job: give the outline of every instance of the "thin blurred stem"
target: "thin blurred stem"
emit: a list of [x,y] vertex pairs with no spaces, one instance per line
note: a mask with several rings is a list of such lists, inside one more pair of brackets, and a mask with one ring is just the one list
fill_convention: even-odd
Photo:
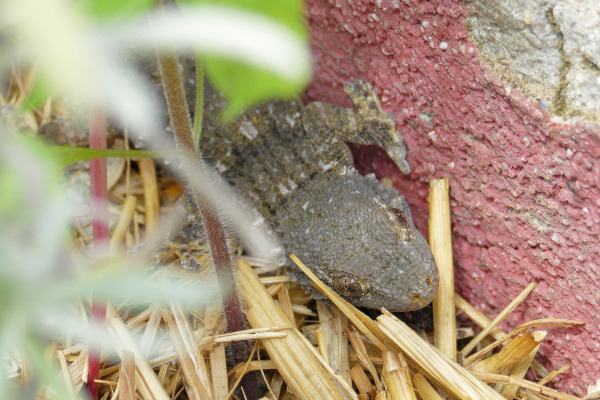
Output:
[[[216,272],[217,279],[221,292],[227,328],[229,332],[239,331],[245,329],[247,325],[236,287],[234,272],[225,238],[225,233],[216,208],[211,204],[203,200],[188,183],[188,189],[194,202],[201,214],[206,228]],[[182,78],[179,71],[177,58],[174,52],[158,55],[160,73],[169,114],[175,137],[176,144],[179,150],[194,158],[203,169],[204,167],[201,156],[194,143],[191,122],[185,95]],[[251,346],[249,342],[233,342],[231,346],[234,364],[245,362],[251,353]],[[252,378],[256,375],[246,375],[242,381],[243,390],[248,399],[258,399],[261,395],[257,379]],[[203,104],[196,104],[196,109],[203,113]],[[196,129],[201,129],[201,123]]]
[[[94,252],[94,261],[97,263],[108,256],[109,246],[109,236],[107,188],[107,169],[106,158],[90,159],[91,199]],[[95,109],[90,112],[89,138],[90,148],[102,150],[107,149],[106,136],[106,116],[103,110]],[[100,360],[100,350],[90,343],[89,353],[88,388],[90,399],[94,400],[98,398],[98,385],[95,381],[99,378]],[[103,299],[94,299],[92,303],[91,317],[93,327],[103,324],[106,317],[106,307]]]
[[193,133],[194,137],[193,138],[195,149],[200,152],[199,147],[202,129],[203,119],[204,111],[203,113],[204,103],[204,74],[203,65],[199,54],[195,54],[195,58],[196,80],[196,99],[194,115]]

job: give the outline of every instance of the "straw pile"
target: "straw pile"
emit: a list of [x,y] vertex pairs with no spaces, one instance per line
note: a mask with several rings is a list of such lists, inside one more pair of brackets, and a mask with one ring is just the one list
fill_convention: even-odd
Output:
[[[550,318],[526,323],[507,333],[497,326],[536,286],[532,283],[494,319],[485,316],[454,291],[447,180],[431,182],[431,211],[430,240],[441,275],[441,288],[434,305],[435,332],[416,332],[385,309],[374,321],[338,296],[320,281],[292,254],[292,259],[312,280],[315,286],[331,300],[331,304],[311,301],[282,271],[260,277],[244,258],[239,261],[238,284],[251,330],[226,334],[220,304],[210,304],[199,310],[185,310],[176,304],[164,309],[153,307],[133,313],[109,307],[106,324],[117,346],[117,354],[104,354],[100,379],[102,399],[231,399],[243,373],[259,370],[268,388],[266,399],[444,399],[580,399],[545,386],[568,366],[549,372],[533,359],[546,336],[545,326],[571,327],[579,322]],[[110,195],[113,226],[111,248],[115,252],[143,242],[143,233],[156,230],[161,212],[159,204],[170,204],[182,194],[182,186],[171,179],[157,176],[154,161],[146,159],[119,163],[112,172]],[[80,390],[87,375],[87,349],[66,342],[53,344],[49,350],[60,363],[64,377],[76,392]],[[234,340],[254,340],[256,358],[232,367],[227,367],[225,347]],[[91,239],[89,220],[75,220],[75,244],[81,248],[89,247]],[[206,250],[196,257],[205,266],[209,258],[206,244],[197,243]],[[457,350],[457,340],[472,337],[468,344]],[[457,312],[469,318],[471,324],[456,321]],[[528,370],[534,370],[537,381],[524,379]],[[189,279],[202,279],[208,268],[202,269]],[[474,336],[471,325],[479,326],[480,332]],[[20,379],[25,380],[26,368],[22,366]],[[600,392],[585,397],[600,398]],[[46,120],[48,111],[40,114]]]
[[[244,372],[259,370],[268,386],[267,399],[440,399],[450,397],[458,399],[578,399],[544,386],[568,366],[549,373],[533,359],[546,334],[542,329],[546,326],[572,327],[577,321],[553,319],[531,321],[508,333],[500,330],[497,325],[536,287],[532,283],[493,320],[480,313],[453,290],[447,182],[440,180],[431,183],[431,241],[434,245],[434,254],[441,271],[442,288],[434,306],[435,327],[433,345],[428,339],[427,332],[416,332],[386,310],[374,321],[339,297],[323,284],[292,254],[292,259],[334,304],[314,303],[281,272],[267,276],[258,276],[244,258],[239,261],[238,286],[245,301],[246,316],[252,329],[226,335],[219,305],[208,306],[203,310],[185,311],[174,305],[169,309],[150,309],[136,315],[120,315],[112,309],[107,322],[112,333],[123,349],[116,359],[108,359],[102,372],[103,398],[134,398],[137,392],[143,399],[188,397],[202,399],[232,399],[234,390]],[[147,192],[155,188],[178,193],[171,181],[155,183],[141,177],[138,191],[128,191],[116,184],[112,199],[123,204],[119,221],[142,222],[148,220],[146,201],[166,196]],[[85,351],[57,346],[56,353],[75,388],[81,386],[85,373]],[[255,339],[258,358],[227,369],[225,347],[229,341]],[[457,352],[456,311],[469,317],[482,330]],[[136,243],[135,232],[143,231],[140,225],[120,234],[122,243]],[[164,350],[160,355],[148,356],[150,348],[162,342]],[[132,332],[141,332],[146,340],[139,344],[132,339]],[[532,367],[539,381],[525,380],[525,375]],[[136,182],[136,171],[128,170],[130,182]],[[463,322],[459,332],[473,332]],[[132,196],[138,199],[137,206],[132,207]],[[139,166],[141,175],[149,168]]]

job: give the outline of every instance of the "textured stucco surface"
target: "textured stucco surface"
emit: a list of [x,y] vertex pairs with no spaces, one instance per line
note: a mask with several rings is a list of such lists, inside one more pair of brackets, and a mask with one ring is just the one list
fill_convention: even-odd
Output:
[[570,318],[585,321],[585,328],[549,329],[549,342],[540,349],[550,369],[569,364],[573,368],[556,383],[558,388],[582,394],[585,386],[600,378],[600,327],[598,323],[600,296],[600,186],[600,128],[593,123],[561,124],[552,121],[535,99],[526,98],[483,67],[479,52],[469,38],[465,21],[470,8],[455,1],[332,1],[308,0],[305,16],[311,29],[316,78],[306,93],[306,100],[317,99],[350,106],[341,85],[348,80],[364,78],[376,85],[385,109],[397,115],[398,127],[405,135],[412,172],[409,176],[401,176],[381,151],[371,148],[356,149],[357,161],[363,172],[376,171],[379,176],[390,176],[411,205],[416,224],[426,232],[428,180],[446,176],[450,179],[457,289],[481,310],[494,315],[531,281],[539,283],[534,293],[510,315],[503,328],[507,329],[527,320],[548,317]]
[[471,10],[466,19],[469,35],[481,53],[487,67],[503,80],[526,95],[539,100],[549,114],[570,122],[585,119],[600,120],[600,68],[600,3],[596,0],[473,0],[467,3]]

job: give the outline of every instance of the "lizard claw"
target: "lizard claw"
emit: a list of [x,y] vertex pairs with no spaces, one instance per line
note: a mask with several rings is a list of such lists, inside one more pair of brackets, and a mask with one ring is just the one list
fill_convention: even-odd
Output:
[[411,171],[410,166],[407,161],[405,157],[406,157],[406,148],[403,142],[400,146],[396,145],[389,146],[384,148],[384,149],[388,155],[396,165],[402,173],[408,175]]

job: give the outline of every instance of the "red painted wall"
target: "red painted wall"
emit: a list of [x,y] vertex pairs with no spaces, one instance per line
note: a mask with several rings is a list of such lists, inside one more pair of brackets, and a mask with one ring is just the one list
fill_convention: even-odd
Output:
[[598,307],[600,296],[600,188],[600,128],[590,122],[570,125],[552,122],[535,100],[525,98],[483,69],[477,50],[469,40],[464,20],[468,9],[464,4],[450,0],[338,1],[307,0],[306,17],[311,30],[315,69],[314,81],[305,94],[307,100],[320,100],[351,106],[342,89],[343,82],[364,77],[376,86],[385,109],[397,115],[398,128],[405,136],[412,173],[403,177],[380,150],[371,148],[356,150],[357,162],[362,172],[375,172],[380,176],[392,176],[399,190],[411,205],[416,223],[425,233],[428,213],[428,180],[445,176],[450,180],[457,290],[483,311],[493,316],[504,307],[532,280],[539,284],[531,296],[511,314],[503,328],[508,329],[528,320],[549,317],[577,319],[587,323],[583,328],[549,330],[547,344],[540,349],[550,369],[569,364],[572,368],[555,386],[581,395],[585,386],[600,377],[600,328]]

